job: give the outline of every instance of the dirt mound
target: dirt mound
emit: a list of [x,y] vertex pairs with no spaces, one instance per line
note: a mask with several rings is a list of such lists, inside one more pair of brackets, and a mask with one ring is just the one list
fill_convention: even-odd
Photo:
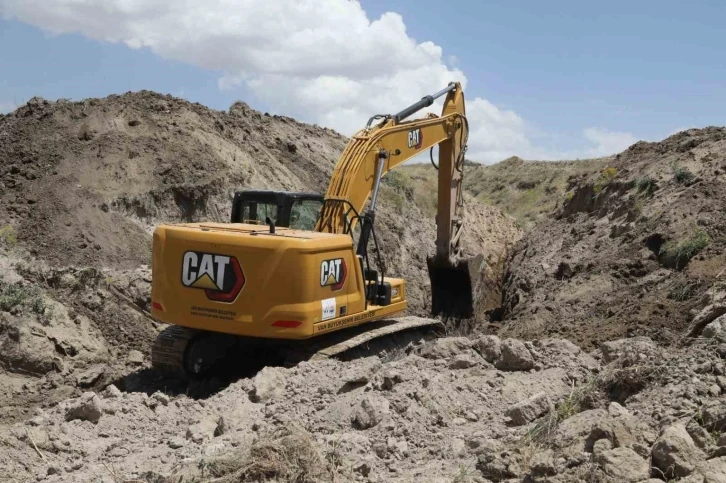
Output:
[[228,220],[232,191],[246,187],[320,191],[346,139],[329,130],[298,123],[288,118],[263,115],[238,102],[227,112],[214,111],[200,105],[150,92],[141,92],[79,102],[49,102],[35,98],[11,115],[0,118],[0,178],[4,187],[0,201],[0,217],[16,227],[19,242],[37,256],[58,265],[81,265],[102,268],[134,268],[149,261],[150,241],[148,233],[156,223],[167,221]]
[[[553,403],[567,396],[574,381],[584,382],[597,365],[596,360],[565,341],[550,340],[526,344],[487,337],[474,341],[464,338],[446,338],[423,344],[413,343],[399,359],[385,362],[374,356],[347,362],[331,360],[302,363],[293,368],[266,368],[253,378],[240,380],[203,402],[162,393],[122,393],[112,386],[99,394],[87,393],[39,413],[34,418],[0,433],[4,450],[0,460],[0,480],[14,482],[38,477],[46,481],[114,481],[111,470],[120,481],[143,477],[146,481],[201,481],[227,475],[231,481],[350,481],[358,476],[367,481],[452,481],[464,467],[473,474],[476,454],[489,440],[514,441],[526,432],[526,424],[511,424],[506,410],[543,391]],[[520,415],[528,423],[547,412],[547,405]],[[490,349],[501,346],[499,354]]]
[[303,363],[290,369],[267,368],[252,379],[243,379],[203,402],[163,393],[122,393],[112,385],[99,394],[87,393],[62,403],[0,433],[0,479],[10,482],[34,480],[53,482],[77,481],[210,482],[262,481],[475,482],[636,482],[672,480],[675,475],[702,483],[726,477],[726,440],[722,433],[726,424],[724,364],[724,331],[712,331],[715,336],[683,351],[659,347],[646,337],[610,341],[589,355],[567,340],[547,339],[527,343],[488,335],[478,339],[446,338],[411,345],[399,359],[385,362],[375,356],[348,362],[330,360]]
[[615,158],[596,174],[586,174],[570,177],[568,191],[550,221],[541,223],[520,241],[506,277],[503,303],[504,335],[533,338],[548,334],[564,337],[586,346],[629,335],[648,335],[661,342],[673,342],[682,337],[695,311],[701,310],[708,300],[707,293],[723,277],[726,260],[724,253],[726,210],[726,128],[710,128],[683,132],[657,143],[639,142]]
[[[262,114],[239,102],[224,113],[168,96],[144,91],[79,102],[50,102],[36,98],[12,114],[0,118],[0,216],[1,224],[13,230],[18,242],[33,255],[56,266],[90,266],[95,268],[132,269],[150,262],[151,231],[159,222],[228,221],[234,191],[245,188],[324,192],[332,170],[347,140],[331,130],[296,122],[292,118]],[[412,311],[425,312],[428,277],[424,272],[426,255],[433,254],[435,243],[434,216],[424,215],[411,197],[390,188],[382,193],[379,233],[383,239],[388,272],[409,279]],[[490,235],[483,241],[477,215],[472,217],[468,250],[496,258],[512,242],[512,221],[494,210],[471,201],[475,213],[486,216]]]
[[[148,363],[148,351],[160,326],[149,318],[151,232],[158,223],[229,219],[233,194],[241,188],[323,192],[347,139],[331,130],[296,122],[290,118],[259,113],[240,101],[224,113],[161,94],[144,91],[76,102],[49,102],[36,97],[10,115],[0,116],[0,266],[5,277],[0,282],[0,309],[0,402],[13,409],[0,415],[0,422],[30,417],[33,406],[45,402],[50,404],[88,390],[97,390]],[[434,254],[435,226],[432,213],[424,213],[411,194],[386,180],[380,196],[377,233],[383,248],[387,274],[406,278],[410,314],[425,315],[431,310],[426,256]],[[487,264],[482,269],[485,290],[478,309],[479,313],[499,305],[502,268],[507,252],[520,233],[508,216],[470,200],[464,241],[469,253],[484,253]],[[33,306],[33,300],[43,300],[47,307]]]

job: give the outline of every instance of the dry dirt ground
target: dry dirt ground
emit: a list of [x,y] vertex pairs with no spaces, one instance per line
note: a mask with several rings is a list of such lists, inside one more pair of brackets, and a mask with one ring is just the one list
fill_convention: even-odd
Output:
[[[37,403],[51,404],[88,389],[96,390],[139,369],[160,326],[148,318],[151,234],[157,223],[229,219],[234,191],[246,188],[322,192],[347,139],[330,130],[258,112],[239,102],[224,113],[157,93],[142,92],[80,102],[33,100],[10,115],[0,116],[0,369],[0,423],[29,417]],[[407,279],[410,315],[426,315],[430,309],[430,300],[426,256],[435,252],[434,216],[424,215],[407,192],[387,185],[382,188],[377,230],[388,273]],[[469,228],[463,239],[470,254],[483,253],[488,263],[484,270],[486,285],[496,287],[478,302],[481,312],[499,305],[502,270],[508,251],[521,234],[510,217],[473,200],[466,215]]]
[[[302,363],[292,368],[268,368],[201,396],[149,371],[148,348],[160,326],[148,318],[150,234],[156,224],[170,221],[227,220],[233,191],[243,187],[322,191],[346,139],[331,131],[260,113],[239,102],[224,113],[155,93],[144,92],[78,102],[34,100],[0,120],[0,405],[0,481],[187,482],[237,481],[564,482],[726,481],[726,378],[726,302],[723,224],[726,129],[687,130],[658,143],[639,143],[613,158],[547,165],[511,159],[495,167],[467,166],[467,252],[485,254],[484,278],[490,288],[480,297],[477,318],[453,335],[449,324],[432,340],[417,334],[346,359]],[[416,167],[392,173],[385,179],[379,218],[388,272],[402,275],[410,283],[410,316],[426,316],[429,298],[425,258],[433,253],[432,168]]]

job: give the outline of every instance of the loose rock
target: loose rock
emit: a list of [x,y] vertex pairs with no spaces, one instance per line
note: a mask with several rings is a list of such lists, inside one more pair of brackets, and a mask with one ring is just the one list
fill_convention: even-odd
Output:
[[474,347],[487,362],[493,363],[501,357],[501,342],[500,338],[494,335],[486,335],[481,337],[474,342]]
[[85,392],[75,403],[70,406],[66,412],[66,421],[78,419],[91,422],[95,424],[97,423],[103,414],[103,407],[100,399],[98,395],[92,392]]
[[546,393],[540,392],[525,400],[515,404],[506,412],[506,415],[512,419],[513,424],[519,426],[527,424],[533,421],[546,412],[551,407]]
[[251,401],[260,403],[268,401],[283,394],[285,390],[285,377],[279,370],[273,367],[266,367],[257,373],[253,380],[253,387],[249,395]]
[[603,472],[617,481],[625,483],[635,483],[648,478],[650,471],[650,467],[648,461],[643,458],[630,448],[620,447],[600,452],[596,457],[596,461],[603,471]]
[[385,417],[390,411],[390,406],[388,400],[378,396],[370,395],[364,397],[359,406],[354,413],[352,420],[354,427],[361,429],[367,429],[375,426],[382,422]]
[[653,447],[652,454],[653,463],[660,469],[667,478],[680,477],[684,477],[690,475],[695,469],[697,464],[704,459],[704,455],[696,446],[683,425],[678,424],[665,428]]
[[505,339],[501,344],[501,358],[496,362],[495,366],[499,369],[507,371],[525,371],[534,368],[534,360],[531,354],[522,341],[514,339]]
[[144,354],[137,350],[131,350],[128,355],[127,358],[127,363],[133,365],[137,365],[135,366],[142,365],[144,362]]

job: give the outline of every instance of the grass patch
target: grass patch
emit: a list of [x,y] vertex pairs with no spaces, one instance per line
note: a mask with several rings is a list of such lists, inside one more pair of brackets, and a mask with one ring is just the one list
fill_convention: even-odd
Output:
[[678,301],[686,301],[694,296],[698,287],[697,284],[686,282],[677,282],[671,289],[667,297],[670,299]]
[[565,420],[587,409],[594,407],[595,402],[598,398],[601,388],[600,382],[595,378],[593,378],[585,384],[577,388],[573,388],[569,395],[555,406],[551,411],[530,428],[524,438],[524,442],[528,444],[541,444],[546,442],[550,439],[560,423]]
[[695,175],[691,171],[686,168],[681,166],[676,163],[672,163],[671,168],[674,179],[681,184],[687,184],[695,179]]
[[613,167],[606,167],[601,170],[600,175],[595,184],[593,190],[596,194],[598,194],[613,181],[617,178],[617,169]]
[[649,176],[646,176],[641,178],[637,178],[635,181],[635,185],[636,189],[639,194],[645,194],[646,196],[650,196],[654,194],[655,190],[657,189],[657,185],[655,179]]
[[710,244],[711,240],[706,232],[698,228],[692,235],[678,242],[670,242],[665,244],[662,248],[660,254],[674,263],[676,268],[683,267],[696,255]]
[[14,248],[17,244],[17,238],[13,226],[9,225],[0,228],[0,241],[9,248]]
[[467,465],[459,464],[459,470],[456,475],[452,481],[452,483],[472,483],[475,481],[476,471],[476,467],[472,464]]
[[22,310],[27,309],[40,316],[47,315],[51,315],[39,286],[26,287],[18,284],[11,284],[7,283],[0,277],[0,311],[9,312],[14,309],[18,308]]

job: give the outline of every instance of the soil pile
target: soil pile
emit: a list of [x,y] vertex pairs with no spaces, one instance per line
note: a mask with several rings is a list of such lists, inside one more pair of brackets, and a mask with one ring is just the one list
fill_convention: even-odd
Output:
[[345,362],[332,360],[301,363],[293,368],[266,368],[253,378],[240,380],[203,402],[158,391],[124,393],[112,385],[100,393],[89,392],[66,401],[0,433],[0,477],[5,481],[173,482],[301,481],[312,482],[355,481],[380,482],[644,482],[671,481],[676,477],[699,483],[721,481],[726,475],[726,440],[721,433],[726,423],[724,346],[726,321],[718,320],[708,325],[709,338],[684,351],[661,347],[644,337],[611,341],[589,354],[565,339],[544,339],[526,343],[494,336],[446,338],[410,344],[400,358],[385,361],[376,356]]
[[726,128],[690,129],[657,143],[639,142],[613,159],[608,166],[593,174],[581,174],[570,178],[568,192],[550,221],[541,223],[520,241],[506,277],[503,304],[504,335],[537,339],[544,334],[567,338],[586,347],[612,339],[633,335],[647,335],[660,342],[675,342],[683,336],[695,312],[703,308],[705,294],[723,279],[726,260],[724,252],[726,227]]
[[[148,358],[148,351],[160,326],[149,318],[151,232],[156,225],[164,222],[225,221],[230,217],[232,196],[241,188],[322,192],[347,139],[331,130],[296,122],[290,118],[259,113],[240,101],[224,113],[168,96],[145,91],[76,102],[33,99],[10,115],[0,116],[0,303],[0,386],[1,422],[31,416],[33,406],[45,401],[49,404],[87,390],[98,390],[139,368]],[[383,249],[386,273],[407,279],[410,314],[426,315],[431,307],[426,257],[435,251],[435,218],[423,213],[408,191],[387,185],[382,186],[376,230]],[[496,295],[481,299],[480,312],[499,304],[499,287],[507,250],[520,234],[512,219],[493,209],[471,201],[464,241],[469,253],[484,253],[488,264],[484,267],[485,281],[496,288]]]

